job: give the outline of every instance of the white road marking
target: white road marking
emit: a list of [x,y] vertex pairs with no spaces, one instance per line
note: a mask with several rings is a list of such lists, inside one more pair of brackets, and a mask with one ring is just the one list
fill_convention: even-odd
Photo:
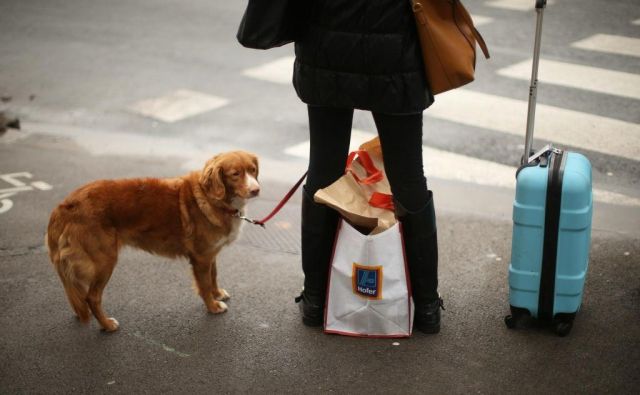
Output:
[[[491,7],[504,9],[518,11],[527,11],[535,9],[535,0],[494,0],[486,3],[487,6]],[[546,5],[550,5],[556,2],[552,0],[548,0]]]
[[33,177],[31,173],[25,172],[18,172],[16,173],[12,173],[4,174],[0,175],[0,180],[2,180],[16,187],[23,187],[27,184],[23,182],[18,179],[19,178],[26,178],[30,179]]
[[165,351],[175,354],[180,357],[186,358],[191,356],[190,355],[182,352],[177,351],[175,348],[167,346],[166,344],[160,342],[145,336],[139,332],[135,332],[131,335],[143,341],[148,344],[161,348]]
[[265,64],[252,68],[244,70],[242,74],[257,79],[282,84],[290,84],[292,80],[293,70],[293,65],[295,57],[291,56],[287,56]]
[[[599,116],[539,104],[536,122],[536,136],[554,142],[637,160],[640,156],[640,127],[635,124]],[[434,105],[426,111],[425,115],[460,123],[517,135],[523,135],[525,130],[527,107],[527,102],[523,101],[458,89],[438,96]],[[637,96],[640,84],[636,83],[638,76],[622,73],[623,79],[610,79],[622,75],[599,69],[598,78],[589,75],[589,82],[602,91],[615,84],[616,94],[620,91],[630,91],[629,95]],[[292,57],[285,57],[244,73],[260,79],[286,84],[290,84]],[[308,155],[308,142],[287,148],[287,153],[297,156]],[[554,75],[553,62],[543,61],[541,65],[541,74],[547,83],[547,74]],[[530,61],[521,64],[517,70],[518,74],[530,78]],[[593,68],[582,68],[582,75],[594,72]],[[562,69],[561,77],[567,74],[566,69]],[[568,76],[570,82],[577,76]],[[585,84],[580,80],[580,89]],[[503,69],[505,73],[513,71]]]
[[[375,136],[361,130],[356,129],[352,129],[352,133],[351,138],[349,152],[357,150],[360,145]],[[310,141],[304,141],[304,142],[291,146],[285,149],[285,153],[290,155],[302,158],[309,158]]]
[[[540,84],[546,83],[591,91],[634,99],[640,99],[640,75],[580,65],[540,59],[539,78]],[[529,81],[531,76],[532,59],[498,70],[498,75]]]
[[[560,145],[567,145],[630,159],[636,161],[640,158],[640,125],[595,115],[541,104],[537,104],[535,127],[535,137]],[[526,127],[527,101],[519,100],[461,89],[438,95],[435,103],[424,112],[426,116],[445,120],[457,123],[515,135],[524,138]]]
[[[514,168],[508,166],[461,155],[424,146],[423,153],[426,174],[433,177],[447,179],[511,188],[515,186]],[[353,129],[351,138],[350,151],[356,150],[363,143],[374,138],[375,134]],[[284,150],[287,154],[303,158],[308,158],[309,140],[291,147]]]
[[592,51],[602,52],[640,57],[640,39],[636,38],[621,36],[602,34],[597,34],[585,39],[572,43],[571,46]]
[[[423,145],[423,157],[426,175],[433,178],[452,180],[490,186],[515,189],[515,166],[510,166],[440,150]],[[604,190],[594,189],[594,199],[604,203],[640,207],[640,199]],[[351,139],[351,150],[354,150],[363,143],[375,137],[375,134],[353,129]],[[308,152],[309,142],[307,141],[285,149],[285,153],[302,158],[308,159]]]
[[[239,148],[235,146],[206,144],[194,145],[182,139],[139,135],[133,136],[122,132],[89,130],[80,128],[36,123],[25,123],[24,128],[32,133],[70,137],[78,144],[96,155],[138,155],[142,154],[157,157],[167,157],[184,158],[183,169],[188,170],[201,169],[203,163],[214,153]],[[491,186],[503,186],[513,188],[515,167],[508,166],[426,147],[424,146],[426,170],[428,176],[436,178],[476,182]],[[263,157],[261,161],[261,174],[263,180],[295,182],[305,169],[305,165],[300,163]],[[596,190],[594,194],[597,200],[606,203],[630,206],[640,206],[640,199],[616,193]],[[355,129],[352,133],[352,147],[356,148],[362,143],[372,138],[373,134]],[[303,149],[286,149],[289,154],[303,158],[308,158],[308,142],[296,145]],[[438,96],[441,103],[448,93]],[[524,122],[521,127],[522,133],[514,132],[519,135],[524,133]],[[476,98],[481,104],[484,97]],[[526,113],[526,102],[522,107]],[[110,145],[115,140],[119,143]],[[0,195],[0,203],[4,197]],[[0,205],[0,211],[4,207]]]
[[489,24],[493,22],[494,20],[493,18],[485,16],[472,14],[471,16],[475,26],[477,27]]
[[19,192],[30,191],[33,189],[29,186],[19,186],[21,187],[17,187],[2,189],[0,189],[0,198],[3,198],[12,196]]
[[628,206],[640,206],[640,199],[612,192],[605,190],[595,189],[594,187],[593,194],[593,199],[600,202]]
[[198,92],[187,90],[179,90],[160,97],[144,100],[133,104],[129,109],[134,112],[145,116],[165,122],[170,123],[178,121],[222,107],[230,103],[227,99]]
[[9,199],[0,199],[0,214],[2,214],[9,211],[13,206],[13,202]]
[[181,158],[186,156],[194,159],[191,166],[185,169],[189,170],[202,169],[203,164],[217,152],[239,149],[240,147],[225,144],[199,143],[180,137],[156,136],[149,136],[127,133],[114,130],[90,130],[79,127],[55,124],[24,122],[24,129],[32,133],[65,137],[73,139],[73,141],[93,155],[145,156],[151,156],[168,158],[172,157]]
[[53,189],[53,187],[49,184],[45,182],[41,181],[34,181],[36,182],[32,182],[31,185],[32,186],[37,189],[44,191],[47,191]]
[[33,175],[28,172],[19,172],[15,173],[0,174],[0,179],[12,187],[0,189],[0,214],[8,212],[14,205],[13,201],[9,199],[18,193],[23,192],[31,191],[35,188],[41,190],[51,190],[53,187],[47,183],[42,181],[35,181],[28,185],[19,179],[20,178],[32,179]]

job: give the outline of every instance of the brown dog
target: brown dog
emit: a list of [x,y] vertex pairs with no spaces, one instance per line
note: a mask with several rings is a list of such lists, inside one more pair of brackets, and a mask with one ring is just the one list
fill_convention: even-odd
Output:
[[46,238],[50,258],[59,275],[72,308],[82,322],[89,322],[91,311],[105,331],[116,331],[119,325],[115,318],[108,318],[102,307],[102,294],[116,264],[119,251],[125,244],[167,257],[186,257],[190,260],[198,290],[209,312],[218,314],[228,310],[223,300],[229,299],[228,293],[217,285],[216,256],[222,248],[237,238],[242,221],[239,217],[242,213],[247,200],[259,194],[257,156],[246,152],[236,151],[217,155],[206,163],[203,170],[194,172],[179,178],[161,179],[152,178],[96,181],[86,185],[73,192],[52,212]]

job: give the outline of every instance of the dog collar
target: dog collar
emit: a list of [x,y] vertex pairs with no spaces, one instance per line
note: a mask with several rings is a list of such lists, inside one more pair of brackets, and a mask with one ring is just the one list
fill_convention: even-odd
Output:
[[235,217],[239,215],[240,211],[237,209],[231,209],[224,207],[222,207],[222,210],[233,217]]

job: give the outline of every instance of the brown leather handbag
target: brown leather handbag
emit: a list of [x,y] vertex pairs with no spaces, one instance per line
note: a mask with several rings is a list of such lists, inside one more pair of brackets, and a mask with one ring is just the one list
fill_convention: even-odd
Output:
[[427,78],[433,94],[441,93],[464,85],[474,80],[474,76],[476,60],[476,42],[480,46],[486,58],[490,57],[488,50],[483,38],[474,26],[470,15],[459,0],[410,0],[414,14],[423,55]]

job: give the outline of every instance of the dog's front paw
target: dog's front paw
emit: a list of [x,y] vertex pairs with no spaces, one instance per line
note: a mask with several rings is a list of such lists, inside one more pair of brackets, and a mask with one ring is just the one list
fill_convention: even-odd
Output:
[[226,312],[228,310],[228,306],[224,302],[220,301],[215,301],[212,306],[213,307],[209,308],[209,312],[213,314],[218,314]]
[[215,300],[220,301],[226,301],[230,299],[230,295],[229,294],[225,289],[219,288],[218,290],[213,292],[213,296]]
[[118,321],[114,318],[108,318],[104,326],[103,324],[103,329],[107,332],[113,332],[119,329],[119,325]]

